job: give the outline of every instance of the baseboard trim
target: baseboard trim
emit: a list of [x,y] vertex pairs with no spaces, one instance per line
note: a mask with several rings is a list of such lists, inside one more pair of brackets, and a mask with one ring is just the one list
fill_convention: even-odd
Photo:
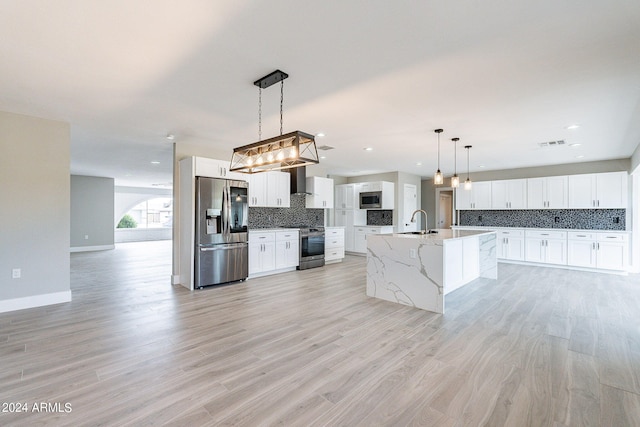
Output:
[[70,250],[71,253],[78,252],[99,251],[107,250],[111,250],[115,249],[115,245],[101,245],[97,246],[87,246],[75,247],[71,247]]
[[61,292],[37,295],[19,298],[4,300],[0,300],[0,313],[44,306],[62,303],[70,302],[72,298],[71,290]]

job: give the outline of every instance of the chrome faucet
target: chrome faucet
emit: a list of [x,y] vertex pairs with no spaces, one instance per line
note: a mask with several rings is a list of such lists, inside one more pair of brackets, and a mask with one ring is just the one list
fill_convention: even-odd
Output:
[[411,217],[410,222],[416,222],[415,217],[416,213],[421,212],[424,214],[425,219],[424,230],[421,230],[420,233],[422,234],[426,234],[427,232],[427,212],[421,209],[418,209],[413,212]]

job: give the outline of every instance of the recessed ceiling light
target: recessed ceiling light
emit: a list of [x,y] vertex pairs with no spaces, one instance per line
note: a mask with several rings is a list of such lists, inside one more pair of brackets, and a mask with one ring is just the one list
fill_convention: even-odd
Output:
[[485,168],[485,165],[479,165],[479,168]]
[[584,155],[579,155],[575,157],[579,159],[584,158]]
[[156,165],[161,163],[158,161],[151,161],[150,163]]
[[418,162],[417,161],[416,166],[421,166],[422,164],[422,162]]
[[324,133],[320,132],[316,134],[316,137],[324,137],[325,135]]
[[175,139],[175,135],[174,135],[170,133],[168,135],[167,133],[166,139],[170,141],[173,141]]
[[578,129],[580,126],[576,124],[572,124],[574,125],[570,125],[566,127],[566,129],[571,130]]
[[371,151],[374,149],[371,147],[367,147],[363,149],[366,151]]
[[320,159],[326,159],[326,156],[320,156]]
[[581,143],[573,143],[568,145],[571,147],[577,147],[581,146]]

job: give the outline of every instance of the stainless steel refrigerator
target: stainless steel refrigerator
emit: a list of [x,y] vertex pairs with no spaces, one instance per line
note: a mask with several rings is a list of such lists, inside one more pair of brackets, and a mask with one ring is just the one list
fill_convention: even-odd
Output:
[[248,231],[247,227],[248,215],[248,183],[244,181],[229,180],[203,177],[196,177],[195,284],[196,288],[247,279],[248,273]]

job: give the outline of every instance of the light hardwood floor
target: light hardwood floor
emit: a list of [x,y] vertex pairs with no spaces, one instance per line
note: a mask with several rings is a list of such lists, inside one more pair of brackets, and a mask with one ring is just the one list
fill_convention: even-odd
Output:
[[[546,268],[499,264],[499,281],[481,279],[447,296],[445,316],[365,297],[365,258],[347,256],[344,263],[192,292],[170,284],[170,242],[118,244],[115,251],[71,254],[73,302],[66,304],[0,314],[0,402],[29,403],[29,413],[0,413],[0,425],[99,425],[116,426],[166,425],[185,426],[208,425],[373,426],[377,425],[490,426],[640,426],[640,279]],[[32,404],[41,402],[70,403],[71,413],[32,412]]]

